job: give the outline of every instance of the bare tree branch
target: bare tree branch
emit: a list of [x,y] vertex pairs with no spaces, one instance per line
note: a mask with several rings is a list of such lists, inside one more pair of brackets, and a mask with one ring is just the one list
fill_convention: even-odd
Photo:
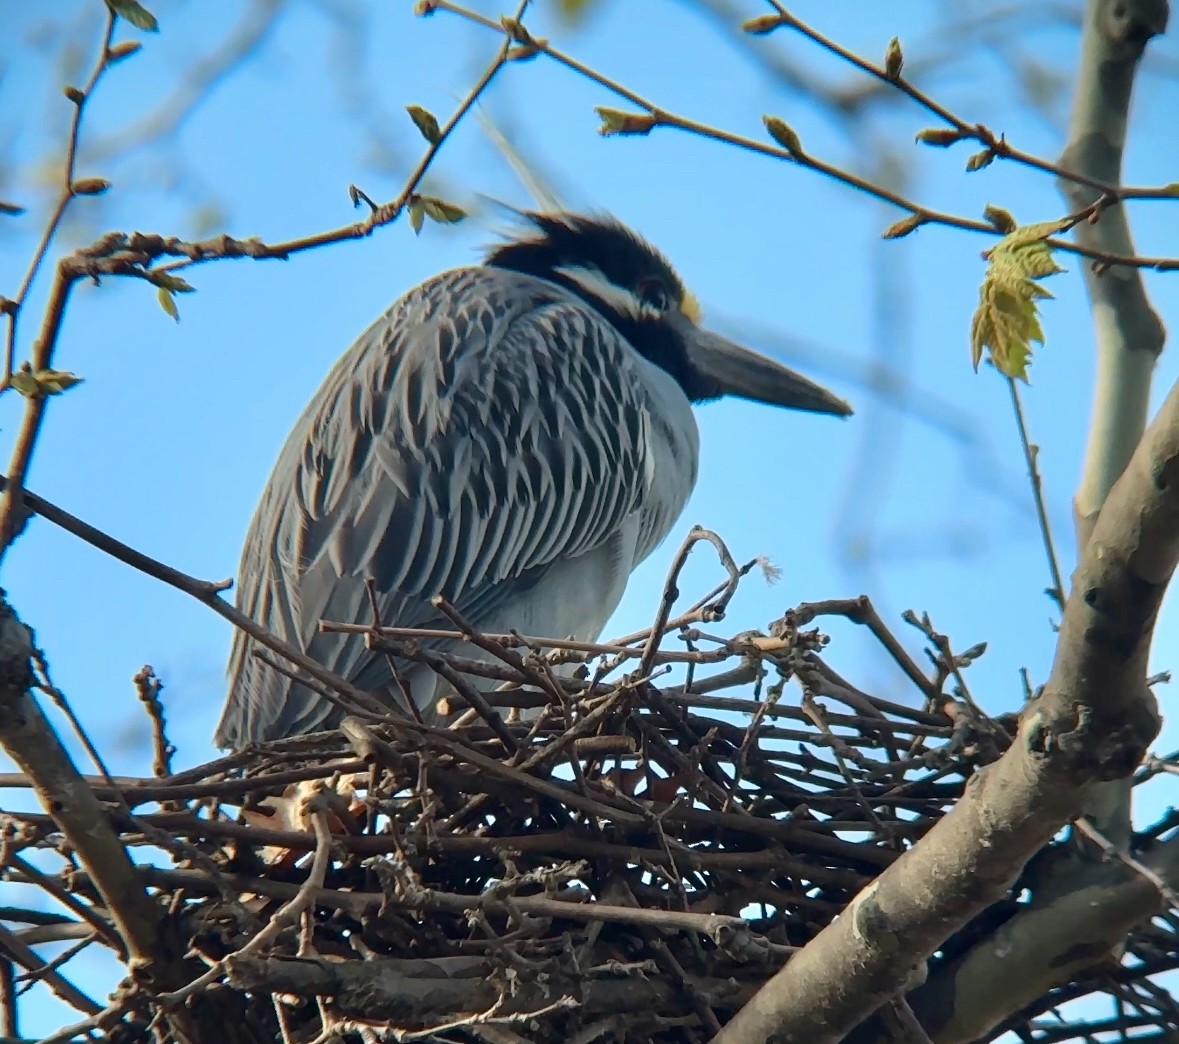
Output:
[[[0,475],[0,559],[32,511],[134,568],[191,595],[293,666],[272,662],[355,715],[338,731],[267,746],[173,775],[154,679],[145,670],[136,682],[153,722],[158,779],[82,777],[29,694],[31,636],[5,604],[0,613],[0,742],[24,771],[0,776],[0,786],[33,789],[46,812],[0,812],[0,871],[65,907],[69,917],[34,929],[0,929],[0,1017],[16,1035],[16,963],[88,1015],[50,1040],[104,1031],[196,1042],[202,1016],[234,1042],[328,1041],[347,1033],[423,1039],[450,1031],[543,1026],[548,1038],[588,1042],[617,1029],[665,1040],[853,1040],[970,1041],[1017,1023],[1045,1044],[1067,1037],[1038,1017],[1059,999],[1107,988],[1122,1009],[1096,1033],[1179,1022],[1179,1009],[1148,977],[1179,959],[1176,925],[1158,915],[1175,902],[1179,839],[1129,851],[1128,780],[1159,724],[1144,674],[1156,612],[1179,557],[1179,385],[1135,454],[1161,329],[1142,292],[1140,269],[1179,270],[1179,259],[1135,256],[1123,203],[1174,197],[1173,187],[1123,187],[1120,161],[1134,71],[1149,38],[1166,24],[1164,0],[1090,1],[1081,87],[1069,147],[1056,163],[1020,150],[919,87],[896,41],[881,62],[865,59],[773,1],[774,12],[747,22],[744,35],[788,30],[841,60],[856,80],[835,92],[804,74],[797,82],[830,113],[855,113],[875,97],[894,96],[933,115],[930,144],[976,143],[976,166],[998,158],[1063,180],[1078,242],[1044,241],[1094,262],[1088,275],[1114,382],[1094,421],[1117,429],[1081,492],[1112,490],[1084,546],[1048,686],[1023,711],[994,722],[975,707],[962,670],[979,651],[960,654],[922,617],[935,671],[927,677],[864,598],[800,604],[759,634],[709,634],[744,574],[715,537],[728,580],[677,616],[679,555],[650,628],[609,644],[484,634],[453,610],[454,632],[320,620],[373,649],[424,662],[454,686],[455,729],[429,728],[399,716],[261,628],[222,597],[230,584],[200,580],[143,554],[23,489],[48,401],[16,380],[16,316],[73,196],[82,107],[113,55],[110,17],[99,62],[74,101],[64,189],[16,301],[0,300],[10,320],[4,383],[28,397],[7,480]],[[506,64],[540,56],[623,98],[634,111],[603,110],[603,133],[642,134],[664,127],[787,162],[907,212],[885,239],[931,224],[997,235],[1002,224],[927,209],[885,171],[848,171],[807,151],[787,124],[769,117],[765,142],[671,112],[529,32],[515,15],[495,20],[446,0],[423,0],[420,11],[446,10],[498,35],[496,55],[444,125],[418,124],[430,144],[396,198],[381,205],[353,188],[366,219],[285,242],[113,233],[58,260],[28,370],[49,370],[75,285],[110,274],[166,286],[178,271],[218,259],[277,258],[368,235],[405,212],[422,217],[420,187],[442,144]],[[840,676],[820,655],[828,639],[810,624],[830,613],[864,625],[900,667],[921,710],[877,699]],[[75,938],[122,948],[132,976],[102,1010],[60,971],[75,950],[44,960],[32,945]],[[198,65],[197,94],[170,94],[151,135],[179,125],[201,93],[272,30],[280,0],[257,0],[215,64]],[[489,664],[422,649],[421,641],[450,632],[495,655]],[[1118,794],[1112,818],[1087,826],[1096,793]],[[134,866],[130,853],[162,850],[181,866]],[[687,666],[683,685],[660,691],[651,682],[674,664]],[[69,873],[57,880],[31,862],[55,850]],[[1119,970],[1106,956],[1125,945],[1141,964]],[[1067,822],[1079,824],[1072,843],[1048,843]],[[803,687],[802,706],[782,700],[788,681]],[[753,696],[703,694],[752,682]],[[510,685],[484,694],[465,675]],[[160,812],[131,813],[147,801],[167,802]],[[922,987],[926,957],[944,947]],[[555,663],[585,667],[557,678]]]
[[853,902],[849,910],[792,959],[714,1039],[714,1044],[760,1044],[775,1037],[835,1044],[890,997],[905,989],[916,968],[958,927],[1003,896],[1026,861],[1062,827],[1078,815],[1095,784],[1130,775],[1158,729],[1158,717],[1144,680],[1154,622],[1166,587],[1179,561],[1179,389],[1176,385],[1105,505],[1077,572],[1063,618],[1054,667],[1043,694],[1023,711],[1017,740],[998,762],[980,771],[953,810]]
[[[1093,314],[1097,356],[1093,405],[1082,475],[1074,502],[1077,546],[1084,548],[1111,487],[1127,464],[1145,429],[1153,371],[1165,341],[1165,329],[1149,302],[1140,271],[1131,268],[1086,266],[1085,276]],[[1168,17],[1167,0],[1088,0],[1085,11],[1081,60],[1069,138],[1060,163],[1109,181],[1120,180],[1128,117],[1136,73],[1148,41],[1165,30]],[[1101,833],[1123,849],[1129,842],[1131,827],[1129,780],[1118,780],[1096,790],[1086,813]],[[1115,208],[1096,223],[1076,226],[1076,241],[1096,250],[1120,254],[1135,253],[1126,208]],[[1082,183],[1061,180],[1060,189],[1071,206],[1092,202],[1093,191]]]
[[[549,984],[523,981],[518,990],[504,998],[494,963],[481,958],[459,957],[430,960],[379,960],[343,965],[326,961],[269,960],[234,956],[228,961],[229,981],[239,989],[331,997],[341,1015],[368,1023],[393,1020],[402,1025],[429,1023],[453,1012],[486,1010],[503,996],[502,1014],[523,1014],[553,1001],[553,992],[567,991],[584,1016],[591,1018],[609,1014],[649,1011],[666,1004],[674,996],[675,986],[639,968],[603,969],[596,974],[580,974],[572,967],[560,969],[564,974]],[[749,992],[749,988],[728,980],[699,980],[696,985],[715,1003],[734,1008]]]
[[163,911],[148,897],[121,842],[110,826],[104,809],[67,754],[56,734],[29,693],[34,680],[32,665],[34,650],[30,632],[5,602],[0,601],[0,745],[31,779],[40,803],[59,825],[91,875],[110,912],[129,957],[148,971],[168,954],[160,933]]
[[[1059,886],[1050,880],[1043,883],[1044,896],[1006,922],[984,942],[943,965],[909,996],[910,1004],[935,1044],[966,1044],[984,1037],[1007,1016],[1096,965],[1106,964],[1134,927],[1167,906],[1154,882],[1123,863],[1088,863],[1078,870],[1074,866]],[[1170,842],[1148,857],[1148,867],[1172,882],[1179,883],[1179,845]],[[865,1044],[876,1036],[858,1031],[849,1038],[848,1044]]]

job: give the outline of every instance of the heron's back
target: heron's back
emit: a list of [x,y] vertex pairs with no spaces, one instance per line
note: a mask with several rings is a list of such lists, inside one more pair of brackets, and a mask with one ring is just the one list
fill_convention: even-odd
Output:
[[[373,614],[366,583],[373,580],[384,625],[444,627],[429,600],[442,593],[480,628],[595,638],[618,603],[630,571],[668,534],[695,483],[698,456],[697,433],[689,404],[671,377],[639,356],[599,314],[559,285],[510,271],[481,267],[444,272],[403,297],[342,356],[297,422],[279,457],[250,526],[241,562],[237,603],[248,615],[356,686],[381,692],[393,679],[387,658],[367,651],[362,636],[322,633],[320,620],[369,623]],[[256,643],[238,632],[230,655],[230,695],[215,741],[230,748],[329,726],[335,709],[311,690],[251,655]]]

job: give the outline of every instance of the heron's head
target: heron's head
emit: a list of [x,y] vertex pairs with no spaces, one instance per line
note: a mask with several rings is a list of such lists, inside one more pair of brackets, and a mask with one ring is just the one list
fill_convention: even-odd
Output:
[[609,217],[529,213],[527,232],[490,250],[484,263],[554,281],[573,291],[613,324],[636,350],[674,377],[692,402],[702,402],[730,395],[778,406],[842,416],[851,415],[851,407],[829,391],[784,366],[701,327],[699,305],[662,254],[629,228]]

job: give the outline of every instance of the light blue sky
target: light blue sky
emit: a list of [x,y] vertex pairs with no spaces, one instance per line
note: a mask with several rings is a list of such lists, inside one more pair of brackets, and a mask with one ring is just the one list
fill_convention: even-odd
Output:
[[[702,477],[678,531],[636,574],[611,632],[646,625],[679,534],[698,522],[723,534],[739,561],[764,553],[783,570],[776,587],[748,579],[725,627],[762,626],[798,601],[869,593],[914,650],[920,645],[897,618],[904,608],[926,610],[960,649],[986,639],[990,650],[968,674],[978,700],[996,712],[1018,706],[1021,666],[1042,682],[1051,664],[1053,608],[1041,592],[1048,580],[1005,385],[993,372],[971,372],[967,339],[986,239],[933,227],[891,244],[878,239],[898,213],[803,170],[668,130],[637,139],[600,139],[593,106],[620,104],[609,93],[542,59],[507,69],[484,108],[513,129],[571,204],[611,210],[666,251],[714,320],[830,384],[858,408],[846,424],[727,401],[701,409]],[[493,228],[475,220],[452,230],[430,225],[416,239],[407,224],[284,262],[213,263],[186,273],[199,292],[180,297],[181,324],[171,322],[146,284],[113,280],[76,294],[55,360],[87,381],[51,405],[30,488],[141,550],[201,578],[232,576],[249,516],[288,429],[339,353],[397,295],[434,271],[474,261]],[[219,230],[278,241],[354,220],[346,189],[353,181],[378,200],[393,198],[422,144],[401,106],[420,103],[444,119],[500,42],[446,14],[415,19],[409,1],[371,5],[365,51],[345,55],[365,118],[341,110],[338,36],[327,11],[356,5],[292,2],[272,37],[213,93],[154,159],[82,160],[80,174],[110,177],[115,187],[102,201],[78,201],[72,243],[112,228],[192,235],[194,204],[214,196],[227,215]],[[180,768],[211,758],[229,628],[204,608],[37,520],[6,560],[2,585],[49,655],[55,678],[120,773],[147,773],[146,728],[129,679],[144,662],[160,673]],[[868,172],[890,146],[908,165],[907,193],[930,206],[976,217],[992,201],[1030,222],[1064,211],[1051,179],[1001,162],[967,177],[968,146],[942,152],[911,144],[914,132],[934,122],[913,105],[889,99],[869,108],[870,135],[856,138],[752,64],[744,47],[688,3],[608,1],[577,31],[537,11],[532,30],[670,110],[754,136],[766,111],[788,119],[813,154]],[[1036,63],[1068,76],[1078,43],[1072,28],[992,25],[1001,47],[973,35],[960,44],[944,26],[999,9],[989,4],[808,2],[796,11],[845,44],[875,58],[899,34],[910,62],[953,54],[920,82],[967,119],[984,122],[1022,148],[1050,157],[1060,152],[1062,122],[1029,112],[1017,82]],[[49,143],[61,139],[70,110],[33,27],[51,8],[66,22],[98,0],[60,0],[44,8],[0,0],[10,39],[0,86],[0,128],[8,157],[0,197],[31,204],[30,215],[0,225],[0,293],[13,293],[43,220],[45,199],[30,180]],[[1025,401],[1066,573],[1072,566],[1070,497],[1079,472],[1092,378],[1093,338],[1078,262],[1066,258],[1043,311],[1049,345],[1036,357]],[[162,31],[106,80],[88,113],[85,140],[103,140],[160,103],[194,49],[207,50],[250,6],[240,0],[203,5],[157,0]],[[1160,66],[1140,90],[1128,149],[1127,182],[1179,181],[1173,125],[1177,89]],[[525,205],[528,198],[474,119],[449,142],[436,169],[438,191],[466,205],[477,192]],[[832,665],[862,686],[895,699],[916,699],[860,634],[833,624]],[[1142,253],[1179,254],[1179,207],[1146,202],[1131,214]],[[781,33],[762,45],[831,85],[860,83],[849,69],[795,35]],[[864,375],[883,362],[909,380],[901,389],[942,419],[924,424],[864,388]],[[1178,276],[1147,275],[1147,286],[1168,327],[1179,327]],[[1172,668],[1179,622],[1171,599],[1158,631],[1154,669]],[[396,147],[393,169],[374,169],[362,123],[370,119]],[[6,458],[22,405],[12,394],[0,400],[0,449]],[[702,593],[718,574],[702,550],[681,588]],[[45,279],[24,317],[22,351],[36,329]],[[1170,353],[1158,367],[1156,403],[1179,373]],[[160,156],[188,172],[178,186],[163,177]],[[1174,41],[1161,40],[1152,53],[1175,60]],[[757,0],[743,0],[741,16],[763,13]],[[1168,728],[1159,752],[1179,746]]]

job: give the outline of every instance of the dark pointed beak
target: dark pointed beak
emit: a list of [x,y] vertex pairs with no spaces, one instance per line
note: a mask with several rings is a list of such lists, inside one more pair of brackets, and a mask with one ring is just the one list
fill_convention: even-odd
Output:
[[685,336],[690,361],[700,375],[716,386],[718,395],[731,395],[754,401],[799,410],[849,417],[853,411],[847,403],[829,391],[792,370],[774,361],[707,330],[692,326]]

